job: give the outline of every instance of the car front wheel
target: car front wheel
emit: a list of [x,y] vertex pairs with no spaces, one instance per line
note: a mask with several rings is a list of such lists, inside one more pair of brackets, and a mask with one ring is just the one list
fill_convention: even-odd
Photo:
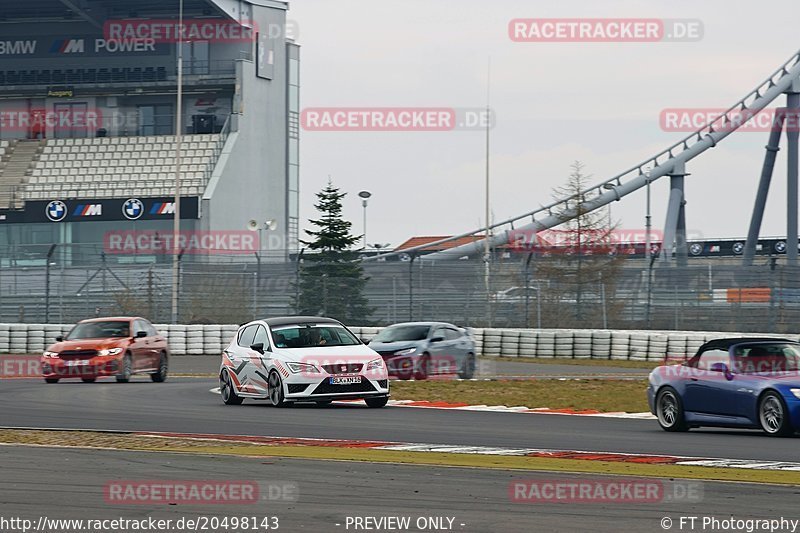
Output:
[[381,408],[387,405],[388,401],[388,396],[381,397],[365,398],[366,405],[370,408]]
[[158,371],[150,375],[153,382],[162,382],[166,381],[168,374],[168,359],[166,354],[162,352],[159,362]]
[[286,405],[282,383],[282,381],[277,371],[273,370],[269,375],[268,386],[268,393],[269,399],[273,406],[277,407],[281,407]]
[[674,432],[688,431],[688,426],[685,421],[682,403],[678,394],[672,387],[667,387],[659,391],[656,400],[656,414],[660,425],[665,431]]
[[783,400],[777,393],[769,391],[761,399],[759,403],[759,420],[762,428],[769,436],[787,436],[793,434],[793,429],[789,420],[787,410]]
[[116,381],[120,383],[128,383],[132,374],[132,359],[130,353],[126,353],[123,358],[121,367],[120,372],[116,377]]
[[223,371],[220,377],[220,392],[225,405],[241,405],[244,399],[237,395],[228,371]]

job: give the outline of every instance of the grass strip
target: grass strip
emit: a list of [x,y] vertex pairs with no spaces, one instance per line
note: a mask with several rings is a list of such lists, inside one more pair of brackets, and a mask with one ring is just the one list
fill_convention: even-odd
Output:
[[479,455],[431,452],[412,452],[357,448],[342,448],[319,446],[275,446],[177,438],[148,437],[135,435],[92,432],[25,430],[0,430],[0,443],[7,444],[89,448],[134,451],[165,452],[264,458],[277,457],[302,459],[445,466],[545,472],[605,474],[628,476],[764,483],[792,485],[800,485],[800,472],[673,465],[609,462],[585,460],[511,456]]
[[441,401],[453,403],[466,403],[472,405],[486,405],[525,406],[530,408],[545,407],[556,409],[595,410],[606,412],[644,412],[648,410],[646,395],[647,380],[570,379],[565,381],[557,380],[459,381],[432,380],[424,381],[394,381],[391,386],[392,400]]

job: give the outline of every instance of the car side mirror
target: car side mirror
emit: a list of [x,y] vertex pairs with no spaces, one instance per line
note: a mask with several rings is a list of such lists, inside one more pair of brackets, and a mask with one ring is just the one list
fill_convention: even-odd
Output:
[[145,331],[139,331],[136,333],[136,337],[138,338],[142,338],[147,337],[147,332]]
[[363,344],[368,345],[370,341],[364,338],[361,338],[359,339]]
[[730,370],[727,364],[723,363],[713,363],[710,369],[713,372],[719,372],[724,374],[727,380],[733,380],[733,375]]
[[55,337],[55,339],[57,342],[62,342],[64,339],[64,337],[63,336],[59,336]]
[[445,338],[441,336],[437,336],[430,339],[431,344],[432,343],[442,342],[444,339]]
[[256,343],[250,345],[250,348],[255,351],[261,354],[264,354],[264,343]]

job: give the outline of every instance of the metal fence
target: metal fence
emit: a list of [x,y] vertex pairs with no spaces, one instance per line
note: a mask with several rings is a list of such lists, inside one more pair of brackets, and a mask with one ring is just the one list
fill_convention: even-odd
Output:
[[[498,256],[490,265],[488,292],[485,283],[485,264],[481,261],[392,261],[363,263],[368,278],[365,293],[373,312],[362,324],[384,325],[407,320],[442,320],[473,327],[635,329],[733,331],[797,332],[800,321],[800,269],[767,259],[749,268],[721,259],[692,260],[687,267],[654,267],[650,272],[642,259],[623,259],[612,269],[593,271],[585,266],[581,276],[568,261],[553,266],[546,257],[527,262],[523,255]],[[171,256],[116,256],[103,254],[102,246],[77,245],[0,247],[0,322],[69,323],[94,315],[137,314],[161,323],[170,321],[172,280]],[[182,258],[179,279],[179,323],[240,323],[254,317],[294,314],[300,265],[280,253],[271,254]],[[328,303],[321,293],[318,312],[324,315]]]

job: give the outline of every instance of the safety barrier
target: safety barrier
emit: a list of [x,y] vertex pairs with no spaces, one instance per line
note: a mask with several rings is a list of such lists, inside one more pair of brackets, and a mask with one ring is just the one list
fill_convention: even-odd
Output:
[[[684,359],[694,354],[702,343],[715,338],[750,336],[761,337],[770,336],[799,340],[797,335],[750,333],[680,331],[640,331],[573,329],[550,329],[466,328],[475,343],[477,354],[488,356],[550,358],[645,360]],[[238,329],[238,325],[178,325],[160,324],[155,327],[168,339],[172,355],[217,355],[229,344]],[[42,351],[60,335],[65,335],[73,326],[68,324],[15,324],[0,324],[0,353],[36,353]],[[373,327],[350,327],[355,334],[366,341],[371,340],[383,328]]]

